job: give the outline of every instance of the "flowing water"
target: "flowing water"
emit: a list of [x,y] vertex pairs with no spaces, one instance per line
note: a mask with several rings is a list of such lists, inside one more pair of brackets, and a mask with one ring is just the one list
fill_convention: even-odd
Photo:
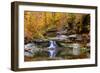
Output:
[[55,41],[50,40],[49,44],[50,42],[50,46],[47,48],[49,48],[48,53],[49,51],[49,57],[52,58],[56,56],[57,49],[57,45]]

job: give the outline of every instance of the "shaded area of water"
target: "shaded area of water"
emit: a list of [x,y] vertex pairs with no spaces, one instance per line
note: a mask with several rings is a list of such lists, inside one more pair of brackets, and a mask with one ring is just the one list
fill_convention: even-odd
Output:
[[[81,58],[85,59],[83,58],[89,58],[90,56],[90,48],[88,47],[81,46],[83,45],[80,43],[69,43],[65,41],[54,40],[50,40],[48,41],[44,42],[46,41],[41,41],[40,43],[40,41],[36,43],[37,42],[32,42],[25,45],[25,50],[24,54],[25,58],[25,61],[28,61],[28,57],[30,62],[31,61],[38,60],[38,61],[45,60],[54,60],[58,59],[56,60],[65,59],[83,59]],[[89,46],[89,43],[86,44]],[[43,42],[45,43],[42,43]]]

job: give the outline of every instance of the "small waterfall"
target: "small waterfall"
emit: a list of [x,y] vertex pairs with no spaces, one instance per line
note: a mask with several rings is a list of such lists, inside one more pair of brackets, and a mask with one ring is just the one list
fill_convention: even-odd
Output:
[[56,56],[56,52],[57,52],[56,48],[57,46],[55,41],[50,40],[50,46],[47,48],[49,48],[48,53],[49,51],[49,57],[52,58]]

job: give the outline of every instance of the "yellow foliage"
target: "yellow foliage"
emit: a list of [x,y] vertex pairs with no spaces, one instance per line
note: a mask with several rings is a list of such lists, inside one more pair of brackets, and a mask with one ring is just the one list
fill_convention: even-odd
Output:
[[[82,20],[82,14],[75,14],[76,13],[73,14],[61,12],[46,12],[32,11],[25,11],[24,14],[24,27],[25,37],[29,38],[30,39],[35,39],[44,38],[47,36],[44,36],[44,32],[45,33],[49,30],[53,28],[57,29],[57,31],[61,31],[59,30],[63,29],[64,25],[68,25],[68,23],[69,19],[73,21],[73,19],[75,22],[76,24],[77,22]],[[77,19],[74,20],[74,17]],[[82,25],[82,22],[79,24]],[[78,15],[78,17],[76,16]]]

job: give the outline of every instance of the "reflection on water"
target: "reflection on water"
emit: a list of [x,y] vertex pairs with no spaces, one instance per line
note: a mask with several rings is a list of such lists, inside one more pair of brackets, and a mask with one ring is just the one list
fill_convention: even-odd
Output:
[[[59,46],[61,49],[65,48],[67,49],[70,48],[74,48],[72,49],[71,49],[74,56],[75,55],[79,55],[80,53],[80,44],[76,43],[72,42],[74,43],[69,44],[68,42],[69,42],[72,40],[70,39],[75,39],[76,38],[77,40],[77,35],[76,34],[70,35],[62,35],[61,32],[59,32],[56,37],[48,38],[50,39],[46,41],[38,39],[36,41],[37,43],[32,42],[25,45],[25,55],[28,56],[33,56],[37,49],[38,51],[40,47],[42,51],[44,47],[47,51],[50,58],[52,58],[56,56]],[[63,42],[67,42],[67,43],[61,43]],[[49,43],[48,44],[48,45],[45,44]],[[69,52],[68,50],[67,52]],[[59,45],[58,44],[59,42]]]
[[28,57],[32,57],[31,61],[32,59],[32,61],[35,60],[45,60],[52,59],[56,60],[57,58],[57,60],[62,59],[77,59],[90,58],[90,46],[88,42],[85,47],[84,45],[83,47],[83,44],[76,42],[68,43],[70,42],[62,41],[54,40],[50,40],[48,41],[38,41],[37,43],[33,42],[25,44],[24,52],[24,56],[26,56],[25,58],[25,60],[27,56],[28,59]]
[[57,46],[56,42],[51,40],[49,43],[51,45],[47,48],[49,48],[48,53],[49,51],[49,57],[52,58],[56,56],[57,49],[56,51]]

